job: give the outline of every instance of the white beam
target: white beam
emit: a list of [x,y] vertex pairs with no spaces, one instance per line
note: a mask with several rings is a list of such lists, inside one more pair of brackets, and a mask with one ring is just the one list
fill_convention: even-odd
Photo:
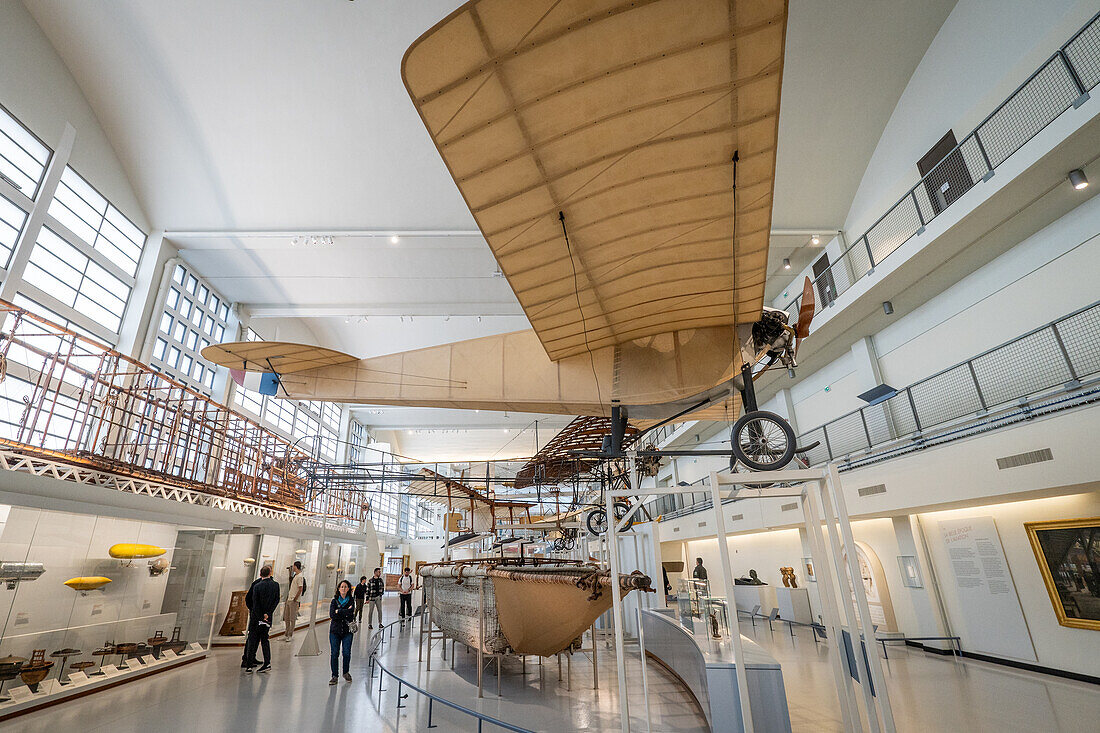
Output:
[[319,228],[315,229],[269,230],[166,230],[163,236],[186,238],[224,238],[228,237],[247,238],[291,238],[299,236],[362,237],[390,237],[395,235],[413,237],[482,237],[481,231],[476,229],[458,230],[361,229],[336,229]]

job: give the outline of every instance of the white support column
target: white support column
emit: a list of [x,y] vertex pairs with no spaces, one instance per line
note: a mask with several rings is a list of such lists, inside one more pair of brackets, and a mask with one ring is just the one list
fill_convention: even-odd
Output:
[[[858,672],[859,662],[858,640],[859,627],[858,620],[853,610],[852,592],[848,589],[858,586],[862,589],[862,580],[860,574],[849,575],[844,560],[844,554],[838,534],[837,521],[833,513],[825,482],[819,482],[818,490],[830,545],[832,566],[836,573],[837,584],[834,590],[838,592],[838,604],[843,610],[846,629],[852,637]],[[875,710],[874,698],[865,679],[860,675],[861,682],[859,686],[872,733],[878,733],[881,729]],[[843,654],[845,650],[842,644],[838,650]],[[854,557],[855,551],[853,546],[850,554]]]
[[828,637],[826,643],[832,646],[829,654],[845,729],[850,733],[854,733],[859,717],[858,707],[853,700],[850,679],[841,658],[844,653],[841,636],[842,623],[836,598],[832,572],[821,532],[821,516],[816,495],[820,488],[820,481],[815,481],[804,486],[801,502],[806,524],[806,534],[815,568],[815,574],[822,599],[823,622],[826,628]]
[[789,388],[779,389],[776,396],[779,404],[779,411],[787,420],[796,435],[800,432],[798,426],[796,412],[791,392]]
[[[157,265],[165,243],[162,230],[154,230],[146,238],[135,275],[135,282],[121,322],[117,350],[147,364],[152,348],[152,337],[156,332],[160,319],[157,314],[167,292],[165,280],[157,278]],[[165,268],[170,279],[172,271]]]
[[[924,555],[918,545],[912,525],[912,517],[908,515],[891,517],[900,555],[914,557],[921,572],[924,588],[914,588],[903,585],[903,592],[908,599],[917,623],[916,633],[908,633],[912,636],[949,636],[944,620],[940,615],[933,599],[930,589],[931,585]],[[946,650],[955,648],[950,641],[925,641],[924,645]]]
[[[613,626],[616,656],[621,728],[622,733],[630,733],[628,688],[626,677],[626,666],[623,629],[623,609],[618,586],[620,568],[616,522],[614,511],[614,498],[609,490],[605,494],[605,510],[607,514],[607,528],[606,536],[608,551],[610,575],[609,584],[612,595],[612,606]],[[636,487],[636,469],[635,456],[632,452],[628,457],[631,469],[631,486]]]
[[[895,733],[896,729],[888,692],[879,656],[875,647],[875,636],[865,589],[861,581],[855,549],[855,544],[838,471],[835,464],[828,464],[828,487],[838,513],[840,531],[849,550],[847,560],[854,584],[856,605],[864,633],[871,676],[876,688],[878,706],[882,714],[884,730],[888,733]],[[874,720],[874,713],[869,710],[869,716]],[[857,660],[861,655],[857,653]]]
[[716,530],[726,596],[728,615],[731,627],[731,644],[734,654],[739,700],[744,733],[754,733],[748,685],[748,672],[746,666],[734,593],[734,585],[724,520],[720,486],[717,472],[711,471],[709,478],[712,501],[712,508],[715,514]]

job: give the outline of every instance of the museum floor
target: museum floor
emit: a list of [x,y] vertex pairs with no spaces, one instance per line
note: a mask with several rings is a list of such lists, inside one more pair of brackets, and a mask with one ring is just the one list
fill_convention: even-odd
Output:
[[[327,654],[304,659],[292,656],[298,645],[273,641],[274,671],[265,675],[243,675],[239,669],[239,650],[218,650],[213,659],[1,723],[0,731],[77,730],[115,733],[196,730],[359,730],[420,731],[426,728],[427,703],[412,694],[397,711],[396,684],[387,679],[379,699],[377,677],[368,689],[364,657],[353,657],[354,683],[328,687],[327,634],[322,635]],[[884,664],[899,731],[1092,731],[1100,717],[1100,690],[1095,686],[969,660],[958,660],[894,646]],[[518,664],[507,665],[502,682],[505,698],[495,697],[495,674],[487,669],[481,711],[538,730],[618,731],[613,654],[601,655],[600,691],[591,690],[591,663],[574,660],[572,693],[557,681],[557,663],[547,659],[542,667],[530,660],[523,675]],[[815,644],[809,632],[791,638],[783,624],[776,624],[774,633],[758,623],[754,638],[782,663],[794,731],[840,731],[839,714],[825,644]],[[654,731],[699,731],[701,717],[678,685],[655,665],[648,666]],[[458,648],[454,672],[440,664],[437,648],[429,676],[433,690],[468,707],[477,707],[475,657]],[[395,631],[393,642],[386,645],[383,661],[390,669],[411,679],[416,675],[416,633]],[[471,718],[434,706],[435,731],[477,730]],[[637,730],[645,730],[639,667],[629,670],[632,711]],[[392,620],[396,607],[387,610]]]

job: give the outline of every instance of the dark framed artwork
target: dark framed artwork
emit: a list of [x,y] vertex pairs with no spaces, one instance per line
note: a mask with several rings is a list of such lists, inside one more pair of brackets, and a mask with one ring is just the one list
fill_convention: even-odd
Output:
[[1100,517],[1025,523],[1025,527],[1051,601],[1060,624],[1069,627],[1100,630]]

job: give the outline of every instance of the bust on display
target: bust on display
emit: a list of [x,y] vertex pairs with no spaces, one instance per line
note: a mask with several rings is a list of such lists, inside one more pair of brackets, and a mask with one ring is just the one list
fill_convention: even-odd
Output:
[[781,567],[780,571],[782,575],[783,583],[785,587],[794,588],[798,588],[797,581],[793,567]]
[[759,579],[756,569],[750,569],[749,576],[735,579],[735,584],[738,585],[768,585]]

